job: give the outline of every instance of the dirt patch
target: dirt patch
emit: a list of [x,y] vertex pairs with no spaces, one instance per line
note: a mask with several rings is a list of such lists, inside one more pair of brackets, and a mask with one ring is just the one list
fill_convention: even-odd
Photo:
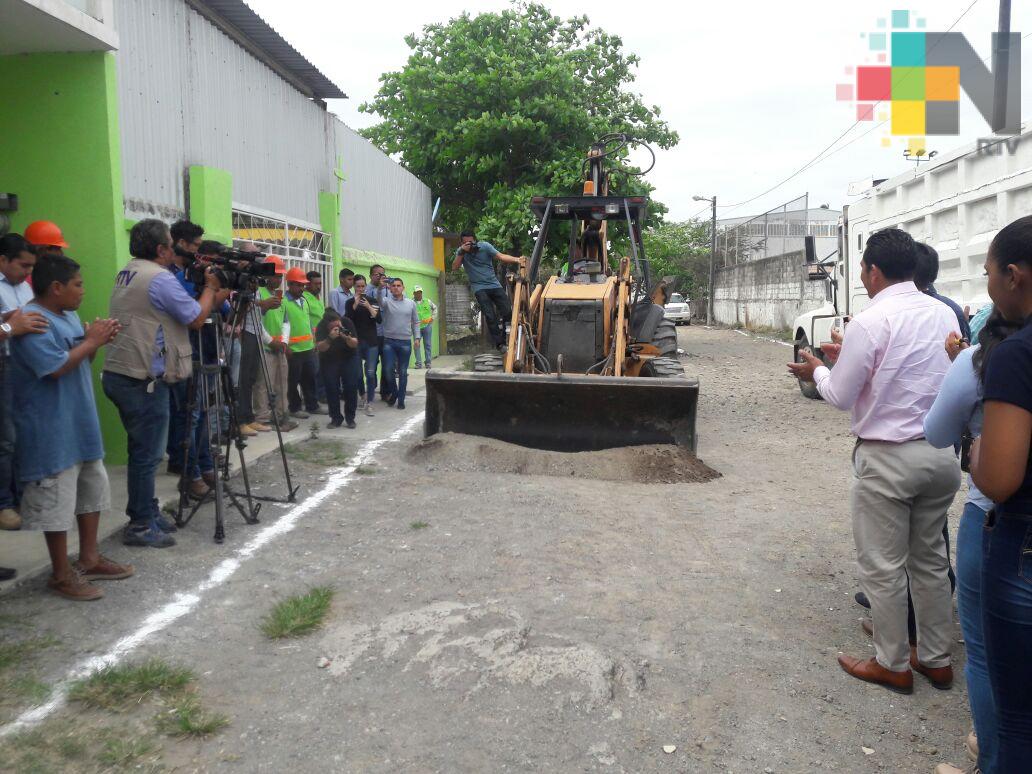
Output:
[[452,433],[442,433],[419,441],[406,454],[407,460],[414,464],[427,466],[428,470],[502,473],[644,483],[702,483],[721,476],[686,449],[670,445],[651,445],[617,448],[599,451],[569,453],[532,449],[488,438]]

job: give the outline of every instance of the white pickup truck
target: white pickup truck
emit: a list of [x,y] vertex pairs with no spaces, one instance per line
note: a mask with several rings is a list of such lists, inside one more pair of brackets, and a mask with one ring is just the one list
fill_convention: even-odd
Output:
[[[1032,129],[1025,125],[1022,134],[985,149],[978,142],[937,156],[933,161],[875,185],[860,200],[843,208],[839,229],[837,254],[821,263],[808,264],[809,279],[826,283],[826,303],[797,317],[793,324],[796,358],[803,349],[821,357],[820,344],[831,340],[831,328],[843,326],[843,319],[862,310],[870,300],[860,280],[860,263],[868,235],[885,227],[901,227],[918,240],[929,244],[939,252],[940,270],[935,285],[938,292],[968,308],[971,315],[989,301],[983,267],[989,242],[1004,225],[1032,212]],[[802,393],[809,398],[819,398],[813,382],[799,382]]]
[[690,324],[692,316],[692,310],[690,301],[681,294],[677,293],[672,293],[669,301],[664,307],[664,316],[673,321],[675,325],[682,324]]

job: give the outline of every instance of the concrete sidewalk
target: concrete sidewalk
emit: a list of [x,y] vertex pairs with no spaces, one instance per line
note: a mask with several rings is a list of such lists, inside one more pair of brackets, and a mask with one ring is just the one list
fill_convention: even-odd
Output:
[[[14,579],[0,583],[0,596],[48,571],[50,563],[42,533],[27,531],[0,531],[0,567],[14,567],[19,572]],[[101,514],[99,537],[101,543],[123,528],[126,523],[125,510],[127,499],[127,468],[123,466],[107,466],[111,486],[112,510]],[[318,421],[324,437],[350,437],[346,434],[357,432],[345,429],[326,431],[327,415],[316,415],[309,419],[300,421],[297,429],[283,435],[284,445],[303,440],[309,437],[312,421]],[[278,452],[276,432],[267,432],[248,439],[245,456],[248,466],[266,454]],[[178,477],[165,474],[165,463],[158,470],[155,493],[162,504],[178,501]],[[425,391],[425,370],[410,368],[407,391],[411,395],[419,395]],[[435,358],[432,370],[453,370],[460,367],[466,356],[454,355]],[[69,536],[69,547],[74,555],[77,551],[77,537]],[[231,471],[238,469],[238,459],[234,448],[231,459]],[[139,559],[134,557],[134,563],[146,562],[146,549],[140,549]],[[381,402],[376,407],[377,411],[387,410],[386,404]],[[360,431],[364,421],[360,411]]]

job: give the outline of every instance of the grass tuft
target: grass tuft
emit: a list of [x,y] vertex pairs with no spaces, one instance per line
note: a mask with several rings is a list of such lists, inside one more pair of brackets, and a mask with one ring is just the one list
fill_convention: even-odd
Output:
[[371,464],[365,464],[358,466],[355,470],[355,472],[360,475],[375,475],[378,471],[378,466]]
[[428,528],[430,526],[429,523],[422,521],[415,521],[410,524],[410,528],[414,530],[419,530]]
[[211,735],[225,727],[230,723],[228,717],[220,713],[212,712],[204,709],[197,698],[191,695],[183,695],[176,700],[168,711],[158,715],[158,729],[169,735],[179,737],[203,737]]
[[135,768],[142,758],[158,752],[156,746],[151,740],[144,737],[132,738],[134,737],[124,738],[116,737],[107,739],[97,755],[98,762],[105,766],[113,768],[120,771]]
[[57,641],[51,637],[45,637],[13,642],[0,642],[0,672],[13,666],[21,664],[27,657],[41,650],[55,645]]
[[113,666],[101,670],[86,678],[75,683],[70,690],[69,698],[87,706],[116,710],[126,708],[156,694],[169,693],[183,690],[194,678],[193,672],[186,668],[173,666],[159,659],[152,659],[142,663]]
[[274,639],[303,636],[320,627],[329,610],[334,591],[327,587],[315,587],[304,595],[291,597],[277,603],[270,613],[262,620],[261,630],[267,637]]

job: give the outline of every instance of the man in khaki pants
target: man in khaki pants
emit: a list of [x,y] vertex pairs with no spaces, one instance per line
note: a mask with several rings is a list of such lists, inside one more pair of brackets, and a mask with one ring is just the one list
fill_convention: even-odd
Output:
[[[822,344],[822,351],[836,366],[830,371],[816,357],[800,352],[803,362],[788,366],[800,379],[815,381],[821,396],[834,407],[852,412],[852,430],[858,439],[853,454],[854,481],[851,493],[852,518],[861,586],[870,600],[876,657],[863,660],[841,655],[838,662],[848,674],[904,694],[913,692],[913,667],[939,688],[949,688],[953,678],[949,650],[952,628],[952,603],[943,527],[948,509],[960,485],[960,467],[952,449],[936,450],[923,437],[923,419],[933,403],[950,363],[943,343],[957,325],[950,308],[917,290],[911,279],[917,262],[917,243],[902,229],[885,229],[870,236],[861,263],[861,278],[872,300],[868,307],[849,323],[842,344]],[[907,629],[907,576],[916,612],[918,639],[916,653],[910,652]]]

